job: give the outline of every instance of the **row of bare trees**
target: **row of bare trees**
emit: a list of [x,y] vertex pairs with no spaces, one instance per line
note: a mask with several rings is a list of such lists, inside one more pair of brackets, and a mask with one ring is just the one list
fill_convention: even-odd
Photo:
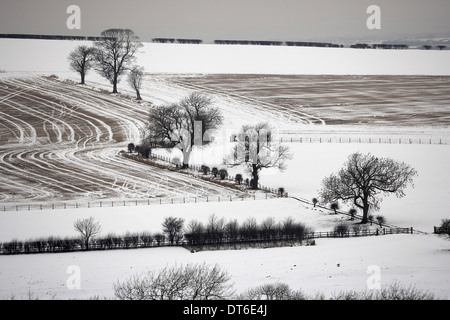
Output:
[[137,100],[141,100],[140,91],[144,74],[144,69],[134,64],[136,60],[136,56],[142,44],[132,30],[128,29],[109,29],[102,32],[100,38],[94,42],[93,47],[83,46],[78,46],[69,54],[68,59],[71,69],[80,74],[81,80],[80,84],[85,84],[85,77],[88,72],[93,69],[110,82],[113,87],[113,93],[118,93],[117,86],[122,76],[128,71],[128,76],[127,80],[129,84],[136,92]]
[[279,241],[294,242],[302,241],[311,230],[304,224],[296,221],[291,216],[280,222],[276,222],[274,218],[270,217],[259,223],[253,217],[246,219],[243,223],[239,223],[236,219],[227,221],[223,218],[212,215],[205,224],[196,220],[190,221],[185,230],[184,237],[187,243],[193,246],[212,245],[219,246],[223,244],[229,244],[246,243],[258,241],[267,242],[275,242]]

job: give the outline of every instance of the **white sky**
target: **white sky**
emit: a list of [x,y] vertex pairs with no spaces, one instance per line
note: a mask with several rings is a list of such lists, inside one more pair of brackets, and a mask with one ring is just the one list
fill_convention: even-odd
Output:
[[[450,1],[446,0],[259,0],[97,0],[2,0],[0,4],[0,33],[68,34],[73,35],[99,35],[101,31],[113,27],[130,28],[145,41],[155,37],[198,38],[208,41],[216,39],[285,40],[311,40],[370,39],[390,39],[407,35],[422,35],[450,33]],[[374,4],[381,7],[381,30],[367,30],[366,21],[369,16],[366,12],[368,6]],[[67,30],[66,23],[69,16],[66,12],[68,5],[78,5],[81,9],[81,30]]]

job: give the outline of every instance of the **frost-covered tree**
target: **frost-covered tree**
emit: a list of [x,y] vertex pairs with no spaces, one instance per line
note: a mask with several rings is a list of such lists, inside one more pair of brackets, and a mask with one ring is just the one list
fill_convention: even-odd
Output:
[[252,177],[252,189],[258,189],[260,171],[266,168],[277,168],[282,171],[286,168],[286,161],[293,158],[288,146],[282,145],[276,143],[273,138],[274,134],[274,129],[267,123],[261,123],[254,125],[244,125],[236,137],[236,144],[231,154],[223,160],[228,166],[237,166],[244,165],[247,171]]
[[122,300],[222,300],[231,298],[234,294],[233,285],[230,283],[231,277],[217,264],[212,266],[204,264],[189,264],[185,266],[168,266],[157,272],[148,271],[146,274],[136,275],[121,282],[114,283],[114,292],[117,299]]
[[208,96],[198,92],[194,92],[182,100],[178,103],[153,107],[150,111],[147,131],[152,135],[154,140],[158,141],[160,145],[172,147],[174,145],[183,152],[183,168],[188,167],[190,155],[195,145],[201,146],[205,137],[206,141],[207,131],[216,129],[222,124],[223,118],[222,114],[219,108],[213,106],[213,100]]
[[183,235],[184,219],[180,218],[170,217],[166,217],[168,218],[165,218],[162,224],[163,228],[163,232],[167,234],[167,237],[171,245],[175,243],[177,243],[182,239]]
[[80,233],[84,246],[85,250],[89,250],[89,244],[94,237],[99,234],[101,230],[101,226],[99,222],[96,222],[94,218],[90,217],[91,218],[82,219],[78,219],[74,224],[74,229]]
[[340,200],[344,202],[350,202],[357,207],[363,209],[363,215],[361,223],[367,223],[368,219],[369,210],[378,210],[382,199],[382,195],[394,194],[399,198],[403,197],[405,188],[410,184],[413,184],[413,178],[417,175],[417,171],[409,165],[403,162],[399,162],[389,158],[382,158],[369,154],[354,153],[350,155],[347,161],[337,174],[333,174],[323,180],[320,195],[324,202],[334,202]]

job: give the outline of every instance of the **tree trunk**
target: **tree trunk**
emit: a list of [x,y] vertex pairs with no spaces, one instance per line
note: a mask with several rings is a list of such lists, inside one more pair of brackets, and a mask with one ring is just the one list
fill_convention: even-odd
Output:
[[258,188],[258,179],[259,181],[258,173],[258,169],[256,164],[252,164],[252,170],[253,184],[252,189],[257,190]]
[[142,100],[141,96],[140,95],[140,91],[136,89],[136,93],[137,97],[136,100]]
[[83,71],[81,74],[80,72],[81,78],[81,83],[79,84],[84,85],[85,85],[85,74]]
[[118,76],[117,75],[114,75],[113,82],[113,92],[111,93],[119,93],[117,92],[117,88]]
[[369,205],[367,200],[365,199],[364,198],[363,205],[363,215],[361,223],[364,224],[366,224],[368,221]]

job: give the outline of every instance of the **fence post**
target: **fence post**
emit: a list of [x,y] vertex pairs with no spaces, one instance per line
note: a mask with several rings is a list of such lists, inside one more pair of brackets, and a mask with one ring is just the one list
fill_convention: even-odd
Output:
[[206,202],[209,202],[208,195],[206,198]]
[[232,200],[232,198],[230,194],[230,203]]
[[114,201],[112,201],[111,204],[112,207],[114,207]]
[[102,207],[102,201],[100,201],[100,207]]
[[125,201],[124,199],[123,204],[125,206],[126,206]]
[[136,207],[138,204],[138,200],[136,200]]

